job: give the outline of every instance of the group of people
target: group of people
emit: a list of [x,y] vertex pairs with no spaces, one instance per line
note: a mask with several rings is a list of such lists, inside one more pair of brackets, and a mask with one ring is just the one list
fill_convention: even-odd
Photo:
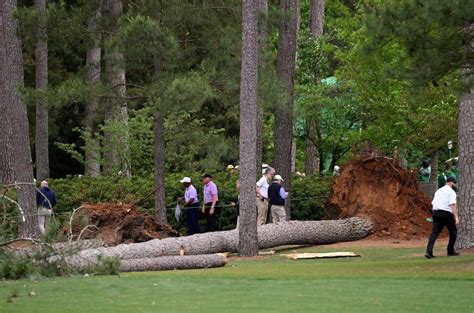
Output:
[[185,189],[184,197],[177,199],[183,201],[186,212],[187,228],[187,234],[192,235],[197,233],[201,233],[201,229],[199,221],[200,211],[200,208],[206,219],[208,231],[216,231],[216,207],[219,200],[217,185],[212,180],[212,175],[208,174],[204,174],[202,178],[203,180],[203,201],[201,205],[196,188],[193,186],[191,178],[185,176],[180,182],[184,185]]
[[[219,199],[218,189],[210,174],[204,174],[202,178],[203,186],[203,203],[200,202],[197,191],[190,177],[185,177],[180,181],[184,187],[184,197],[178,197],[184,206],[186,214],[187,234],[191,235],[202,232],[199,220],[201,212],[204,216],[207,224],[207,231],[216,231],[216,210]],[[269,212],[271,212],[271,218],[273,222],[286,221],[285,199],[289,196],[282,185],[283,179],[280,175],[275,175],[275,169],[268,167],[256,184],[256,195],[257,225],[262,225],[266,223],[269,218]],[[240,182],[238,179],[235,185],[238,191],[240,188]]]

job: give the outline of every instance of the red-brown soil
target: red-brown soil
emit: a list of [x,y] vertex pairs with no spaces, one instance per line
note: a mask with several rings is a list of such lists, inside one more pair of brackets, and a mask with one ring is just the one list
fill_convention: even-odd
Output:
[[[178,233],[172,229],[170,225],[161,223],[151,214],[137,210],[138,209],[129,204],[115,203],[97,203],[95,204],[85,204],[83,205],[89,224],[96,226],[98,230],[89,231],[85,231],[82,238],[98,238],[103,240],[106,244],[111,245],[122,243],[126,243],[143,242],[152,239],[159,239],[174,236],[178,236]],[[85,225],[82,221],[81,226],[74,226],[74,232],[77,237]]]
[[368,216],[374,223],[374,235],[378,237],[384,236],[402,239],[418,238],[429,234],[433,225],[425,220],[430,217],[431,201],[427,196],[418,189],[415,173],[404,169],[393,159],[385,157],[371,157],[354,160],[348,163],[341,168],[340,176],[335,179],[328,202],[330,207],[336,210],[341,218],[356,216]]

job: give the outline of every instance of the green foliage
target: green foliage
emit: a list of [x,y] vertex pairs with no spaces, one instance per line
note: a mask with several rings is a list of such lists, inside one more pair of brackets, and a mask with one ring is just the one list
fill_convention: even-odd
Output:
[[292,180],[291,199],[291,216],[293,220],[319,220],[323,218],[325,213],[327,200],[329,196],[330,188],[332,181],[332,177],[326,177],[322,178],[316,175],[304,178],[295,178]]

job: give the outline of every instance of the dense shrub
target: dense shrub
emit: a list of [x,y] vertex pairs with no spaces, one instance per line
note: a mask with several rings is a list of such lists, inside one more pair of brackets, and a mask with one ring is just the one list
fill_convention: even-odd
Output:
[[[152,212],[154,207],[153,196],[154,187],[152,175],[148,177],[134,177],[129,180],[121,178],[101,177],[96,178],[86,177],[72,177],[64,179],[57,179],[50,182],[51,188],[57,192],[58,202],[54,212],[69,212],[85,202],[111,201],[133,203],[142,209]],[[320,219],[323,213],[325,203],[329,193],[331,178],[321,178],[317,176],[304,178],[294,177],[291,195],[292,219],[303,220],[311,220]],[[218,221],[219,230],[234,229],[237,218],[237,209],[229,204],[236,201],[238,194],[234,184],[238,178],[238,173],[232,175],[225,172],[213,174],[213,180],[217,185],[219,190]],[[180,181],[184,175],[191,177],[202,202],[202,189],[201,174],[196,173],[167,175],[165,180],[168,212],[168,221],[176,228],[184,227],[183,223],[176,223],[173,209],[176,204],[176,198],[184,193]]]

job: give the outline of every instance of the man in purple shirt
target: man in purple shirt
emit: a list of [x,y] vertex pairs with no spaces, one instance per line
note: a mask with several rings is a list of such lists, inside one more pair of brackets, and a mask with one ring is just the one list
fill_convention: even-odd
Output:
[[216,231],[216,214],[215,210],[218,199],[218,191],[217,187],[213,181],[212,183],[212,176],[207,173],[203,175],[203,182],[204,186],[203,190],[204,198],[203,202],[204,202],[203,210],[207,223],[208,231]]
[[199,202],[198,195],[196,189],[192,184],[190,177],[184,177],[180,182],[184,185],[185,189],[184,200],[184,205],[186,213],[187,227],[187,234],[192,235],[201,232],[201,228],[199,222]]

